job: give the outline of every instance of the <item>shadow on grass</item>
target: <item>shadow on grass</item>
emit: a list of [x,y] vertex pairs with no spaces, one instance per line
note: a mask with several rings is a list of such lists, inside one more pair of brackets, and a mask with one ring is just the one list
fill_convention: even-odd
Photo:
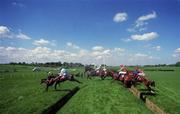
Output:
[[141,92],[140,95],[140,99],[144,101],[145,102],[146,101],[146,97],[149,96],[157,96],[158,94],[157,93],[153,93],[148,91],[149,92],[145,91],[147,92]]
[[56,114],[56,112],[60,110],[68,101],[80,88],[78,87],[73,88],[75,89],[70,90],[70,92],[66,94],[63,98],[59,99],[56,103],[52,105],[43,111],[42,110],[42,114]]
[[71,92],[71,89],[57,89],[53,91],[56,91],[54,92],[59,91],[67,91]]

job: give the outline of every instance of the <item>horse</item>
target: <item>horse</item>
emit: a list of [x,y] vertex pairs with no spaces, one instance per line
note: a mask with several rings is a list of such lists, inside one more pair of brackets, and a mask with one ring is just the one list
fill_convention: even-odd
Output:
[[138,81],[144,84],[144,85],[147,89],[147,90],[152,92],[153,88],[152,90],[152,87],[155,87],[155,81],[147,79],[147,78],[143,76],[139,76],[138,79]]
[[92,76],[97,76],[96,71],[94,70],[89,70],[91,71],[86,71],[86,73],[84,74],[86,74],[88,79],[91,79]]
[[97,76],[101,77],[102,80],[104,80],[108,73],[108,72],[103,70],[103,69],[96,70],[90,66],[85,66],[85,69],[84,74],[86,74],[88,79],[91,79],[92,76]]
[[91,79],[91,76],[97,76],[96,73],[95,69],[88,65],[89,66],[85,66],[84,74],[86,74],[88,79]]
[[108,75],[109,77],[110,73],[108,70],[99,69],[98,77],[99,75],[103,81]]
[[132,71],[126,71],[126,75],[125,73],[123,78],[122,76],[119,77],[120,81],[122,81],[123,82],[125,87],[129,88],[134,84],[133,75]]
[[59,75],[57,74],[53,75],[51,75],[46,78],[42,79],[41,80],[40,84],[47,83],[47,80],[51,80],[53,78],[57,77]]
[[62,78],[56,74],[57,75],[52,76],[48,76],[48,78],[46,79],[41,79],[41,84],[44,84],[42,83],[46,84],[46,91],[48,91],[48,88],[53,85],[54,85],[56,91],[57,88],[57,85],[61,83],[62,82],[69,80],[70,81],[74,81],[81,84],[83,83],[81,82],[76,79],[75,79],[73,75],[70,75],[70,76],[66,78]]
[[111,71],[108,72],[109,76],[113,78],[111,79],[118,80],[119,80],[119,73],[117,72],[115,72],[111,70]]

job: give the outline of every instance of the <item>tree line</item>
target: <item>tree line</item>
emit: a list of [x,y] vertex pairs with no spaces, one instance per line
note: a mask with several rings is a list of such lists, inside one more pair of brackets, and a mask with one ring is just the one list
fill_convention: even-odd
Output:
[[79,63],[75,63],[69,62],[71,63],[66,62],[62,62],[58,61],[60,62],[50,62],[42,63],[34,62],[30,63],[22,62],[11,62],[8,64],[15,65],[28,65],[42,67],[63,67],[61,66],[66,67],[80,67],[85,66],[83,64]]
[[163,67],[167,66],[174,67],[180,67],[180,61],[179,61],[174,64],[162,64],[150,65],[143,65],[146,67]]

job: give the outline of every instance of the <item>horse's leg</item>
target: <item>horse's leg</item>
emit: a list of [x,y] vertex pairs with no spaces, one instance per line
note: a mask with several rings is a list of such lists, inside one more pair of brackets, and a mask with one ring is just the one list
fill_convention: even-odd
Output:
[[103,78],[105,79],[106,78],[106,74]]
[[124,81],[123,85],[125,86],[123,87],[127,87],[127,81]]
[[135,86],[136,86],[136,80],[134,79],[132,79],[132,85]]
[[104,80],[103,76],[100,76],[102,80]]
[[60,86],[60,82],[58,81],[56,81],[54,88],[55,86],[55,91],[57,88],[58,83]]
[[150,85],[147,85],[148,92],[149,91],[151,91],[151,89]]
[[90,75],[88,73],[87,78],[87,79],[91,79]]

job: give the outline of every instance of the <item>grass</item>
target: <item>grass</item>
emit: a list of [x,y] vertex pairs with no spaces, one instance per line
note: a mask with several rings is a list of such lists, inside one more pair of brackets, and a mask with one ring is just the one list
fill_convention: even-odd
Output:
[[[42,112],[42,110],[43,110],[48,107],[52,104],[56,102],[60,97],[64,96],[67,92],[65,91],[54,91],[53,92],[54,88],[50,88],[49,92],[45,92],[45,88],[41,85],[40,84],[40,79],[45,77],[46,73],[45,71],[37,72],[32,72],[32,67],[17,66],[1,65],[0,69],[7,69],[11,72],[2,73],[0,73],[0,92],[1,90],[0,97],[0,112],[4,114],[20,113],[21,114],[34,113],[38,114]],[[67,82],[67,83],[60,85],[65,89],[71,89],[75,86],[71,83]],[[17,70],[17,72],[12,72],[11,71],[14,66]]]
[[[0,101],[0,113],[5,114],[19,113],[22,114],[33,113],[38,114],[51,105],[66,94],[67,94],[67,91],[54,91],[54,87],[50,87],[48,92],[45,92],[45,87],[40,84],[40,79],[46,77],[48,71],[55,73],[59,72],[52,68],[43,68],[43,70],[39,72],[32,72],[33,66],[11,65],[0,65]],[[59,89],[71,89],[78,85],[80,89],[68,102],[58,113],[69,114],[77,114],[75,113],[83,114],[99,114],[122,113],[131,113],[133,114],[144,113],[148,114],[152,112],[147,109],[144,105],[144,103],[136,98],[126,89],[117,81],[113,82],[109,79],[103,80],[103,81],[98,78],[94,78],[91,80],[87,80],[86,78],[78,77],[77,78],[84,83],[83,84],[79,84],[67,81],[60,85]],[[152,71],[145,71],[149,78],[155,80],[156,84],[157,95],[154,97],[150,96],[149,98],[151,99],[159,106],[167,112],[173,114],[180,114],[180,92],[179,88],[180,72],[180,68],[171,67],[169,68],[175,70],[174,72]],[[74,68],[69,70],[70,71],[75,74],[84,70],[81,68]],[[158,67],[153,67],[147,68],[145,69],[155,69]],[[139,86],[139,88],[144,88],[143,86]],[[157,68],[162,70],[164,68]],[[164,69],[169,69],[167,67]],[[134,68],[130,68],[131,70]]]
[[[168,71],[170,72],[164,71],[166,72],[161,71],[157,72],[153,71],[146,71],[146,73],[149,78],[153,80],[155,80],[156,84],[156,88],[155,88],[157,95],[153,97],[154,96],[148,96],[149,98],[166,112],[170,113],[171,114],[180,114],[180,91],[179,87],[180,81],[180,68],[176,67],[172,68],[174,67],[161,67],[156,69],[173,69],[176,71]],[[144,89],[144,86],[141,85],[137,88],[141,89]],[[155,68],[150,68],[153,69]]]
[[112,80],[108,79],[102,81],[100,78],[94,78],[91,80],[82,81],[87,85],[83,87],[82,87],[78,93],[57,113],[60,114],[114,114],[118,113],[125,114],[137,114],[142,113],[147,114],[151,114],[152,112],[147,109],[144,105],[144,103],[136,98],[126,89],[119,83],[121,82],[114,81],[116,82],[112,82]]
[[[4,114],[15,113],[19,113],[23,114],[32,113],[38,114],[51,105],[67,93],[67,91],[54,91],[53,87],[50,88],[48,92],[45,92],[45,88],[39,84],[41,78],[44,78],[47,74],[47,70],[52,72],[57,73],[53,68],[43,68],[43,71],[37,72],[32,72],[33,67],[29,66],[14,65],[0,65],[1,72],[0,73],[0,92],[1,90],[0,97],[0,112]],[[78,113],[82,114],[86,112],[90,114],[93,113],[119,113],[124,112],[133,113],[138,113],[142,110],[147,113],[152,113],[147,109],[146,109],[142,102],[139,101],[130,93],[125,89],[118,84],[120,83],[111,83],[110,84],[111,80],[105,80],[103,81],[99,79],[91,80],[90,81],[85,78],[78,77],[79,80],[83,81],[82,85],[68,81],[62,84],[59,88],[64,89],[71,89],[76,86],[80,86],[80,90],[68,103],[62,110],[63,113]],[[70,72],[77,73],[78,71],[82,71],[82,67],[78,69],[71,69]],[[81,106],[78,109],[77,106],[79,105]],[[127,108],[130,106],[132,108]],[[71,111],[68,109],[71,108]],[[80,101],[79,103],[76,101]]]

